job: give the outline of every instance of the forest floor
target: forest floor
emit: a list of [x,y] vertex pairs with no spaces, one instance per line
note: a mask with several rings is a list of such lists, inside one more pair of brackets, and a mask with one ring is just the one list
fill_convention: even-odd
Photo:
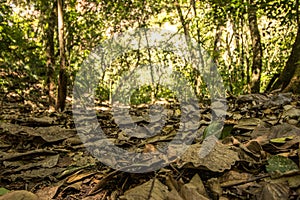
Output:
[[[186,200],[195,199],[299,199],[300,189],[300,172],[299,168],[300,152],[300,97],[289,93],[263,94],[251,94],[228,98],[228,108],[221,138],[214,143],[211,150],[203,157],[199,156],[203,143],[203,133],[211,131],[209,127],[212,120],[212,110],[210,104],[189,105],[197,108],[201,118],[194,117],[194,113],[187,113],[188,120],[181,118],[183,110],[177,103],[166,101],[155,102],[158,106],[143,105],[131,106],[130,113],[131,120],[127,118],[115,119],[111,108],[104,104],[97,104],[96,114],[99,124],[92,127],[93,116],[82,116],[81,121],[89,126],[82,126],[88,137],[78,134],[74,122],[70,99],[65,112],[48,112],[46,102],[40,95],[22,94],[12,92],[7,94],[2,99],[0,113],[0,199],[10,200],[21,199],[62,199],[66,200],[81,199],[87,200],[100,199],[157,199],[182,199]],[[182,139],[192,142],[182,155],[178,155]],[[184,123],[190,123],[192,128],[181,133],[181,137],[175,138]],[[115,150],[116,146],[130,153],[125,155]],[[141,155],[136,161],[130,160],[133,153]],[[97,135],[100,128],[109,139]],[[134,130],[127,126],[133,121],[137,124]],[[128,163],[137,163],[129,171]],[[102,163],[103,160],[114,166],[113,168]],[[154,116],[149,119],[149,111]],[[146,133],[155,133],[148,137]],[[159,152],[163,149],[165,156]],[[161,164],[162,168],[154,169]],[[159,124],[164,119],[164,125]],[[145,168],[149,171],[142,173]],[[172,141],[174,145],[167,145]],[[97,159],[97,155],[103,159]]]

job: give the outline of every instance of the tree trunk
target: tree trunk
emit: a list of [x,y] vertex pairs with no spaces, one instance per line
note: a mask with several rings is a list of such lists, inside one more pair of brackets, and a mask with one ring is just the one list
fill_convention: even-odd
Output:
[[65,107],[65,103],[67,92],[67,85],[66,66],[65,48],[64,33],[64,29],[63,10],[63,4],[62,0],[57,0],[58,16],[58,30],[59,40],[60,60],[60,68],[58,86],[58,92],[56,108],[58,110],[59,108],[62,112],[63,111]]
[[215,37],[214,42],[213,59],[217,66],[219,65],[218,61],[220,50],[220,46],[222,38],[223,31],[225,27],[224,28],[223,22],[219,22],[217,25]]
[[295,70],[294,75],[293,73],[292,79],[290,79],[289,83],[283,90],[283,92],[292,92],[296,94],[300,94],[300,63],[299,65],[300,60],[299,57],[297,57],[298,61],[294,66]]
[[[185,41],[189,49],[190,54],[191,58],[195,58],[196,56],[197,55],[193,55],[193,51],[191,51],[191,45],[192,43],[190,34],[190,30],[189,26],[188,21],[186,21],[184,17],[181,9],[180,4],[178,0],[175,0],[174,3],[176,9],[181,23],[181,25],[184,31]],[[201,96],[201,91],[202,93],[201,86],[202,80],[198,69],[196,73],[195,74],[195,82],[193,87],[195,93],[198,97]],[[200,45],[200,29],[197,21],[197,39],[199,52],[198,52],[202,62],[200,66],[204,69],[204,64],[202,58],[203,58]],[[192,0],[191,1],[195,17],[197,17],[196,1]]]
[[261,70],[262,68],[262,50],[261,39],[258,27],[256,12],[257,10],[256,6],[253,1],[254,0],[249,0],[248,14],[249,26],[252,42],[253,57],[252,66],[252,73],[251,88],[251,92],[254,93],[259,93],[260,89]]
[[299,4],[299,0],[296,1],[297,22],[298,26],[296,39],[292,47],[292,50],[289,58],[284,68],[276,82],[273,85],[272,90],[279,89],[280,89],[285,92],[292,92],[300,94],[300,31],[299,10],[298,12]]
[[57,3],[53,2],[53,6],[50,12],[51,12],[49,17],[48,20],[48,26],[46,32],[46,50],[47,64],[46,62],[47,68],[47,90],[49,105],[49,110],[54,110],[55,102],[54,91],[55,87],[54,78],[55,55],[54,48],[54,32],[56,24],[55,22],[56,16],[55,12],[56,8],[56,4]]
[[298,23],[298,28],[297,35],[296,39],[293,45],[291,54],[287,62],[285,67],[280,76],[278,80],[279,84],[280,86],[281,84],[281,89],[286,92],[289,92],[300,93],[300,26]]
[[188,23],[184,18],[180,5],[181,4],[177,1],[179,0],[176,0],[175,3],[174,3],[180,19],[181,24],[183,28],[186,42],[189,47],[191,43],[191,40],[189,32],[189,27]]
[[[195,0],[191,0],[191,4],[193,9],[195,19],[197,19],[196,22],[197,38],[197,42],[200,46],[201,42],[201,36],[200,32],[199,21],[197,11],[196,2]],[[194,77],[194,90],[198,98],[199,97],[201,96],[201,84],[202,82],[201,77],[199,71],[196,71]],[[200,55],[201,55],[201,50],[200,53],[199,51]],[[177,11],[178,13],[178,9],[177,7]]]

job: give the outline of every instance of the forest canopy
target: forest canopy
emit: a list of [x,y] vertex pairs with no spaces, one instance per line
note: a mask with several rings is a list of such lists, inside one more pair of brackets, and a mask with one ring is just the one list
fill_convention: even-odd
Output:
[[[50,107],[64,110],[66,97],[71,94],[76,74],[93,49],[116,34],[139,28],[161,28],[178,32],[195,41],[211,56],[222,78],[227,96],[251,93],[270,92],[276,90],[288,91],[299,93],[300,26],[299,21],[299,0],[292,1],[282,0],[268,0],[262,1],[250,0],[218,1],[211,0],[199,1],[172,0],[154,1],[111,1],[87,0],[75,1],[71,0],[45,1],[9,1],[1,3],[0,12],[0,39],[1,53],[0,58],[1,72],[0,89],[4,96],[12,90],[24,97],[25,90],[30,90],[31,84],[37,84],[43,92],[40,95],[47,99]],[[99,87],[95,90],[100,101],[106,101],[111,99],[112,92],[117,86],[118,81],[125,72],[142,63],[150,64],[156,60],[160,61],[164,65],[172,65],[174,70],[183,74],[198,97],[204,98],[210,95],[200,72],[191,68],[190,63],[165,52],[148,52],[141,49],[140,51],[128,52],[115,60],[110,67],[106,68],[105,77],[99,78]],[[172,91],[156,83],[139,87],[132,97],[132,103],[136,104],[156,99],[172,97]]]

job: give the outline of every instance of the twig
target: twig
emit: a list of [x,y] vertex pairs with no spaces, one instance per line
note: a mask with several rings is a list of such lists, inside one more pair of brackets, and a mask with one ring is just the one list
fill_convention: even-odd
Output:
[[117,174],[117,173],[122,171],[122,169],[118,169],[120,170],[116,170],[108,174],[97,183],[92,189],[89,193],[88,196],[96,194],[101,187],[105,184],[107,180],[111,178],[113,176]]
[[[120,172],[121,173],[126,172],[126,170],[131,169],[135,167],[152,167],[150,166],[135,164],[136,165],[127,166],[116,170],[108,174],[97,183],[94,187],[95,188],[92,188],[88,195],[88,196],[96,194],[107,181],[109,179],[115,175]],[[155,164],[151,164],[155,166],[158,163],[153,163]],[[129,171],[128,173],[130,173]]]
[[151,199],[151,195],[153,191],[155,183],[155,181],[157,176],[157,172],[156,170],[155,175],[152,182],[148,196],[148,198],[146,199],[150,200]]
[[252,182],[268,177],[270,177],[270,174],[268,174],[258,177],[253,178],[248,180],[244,180],[237,182],[231,183],[233,182],[229,183],[225,183],[227,182],[221,184],[221,187],[224,188],[232,187],[234,186],[241,185]]

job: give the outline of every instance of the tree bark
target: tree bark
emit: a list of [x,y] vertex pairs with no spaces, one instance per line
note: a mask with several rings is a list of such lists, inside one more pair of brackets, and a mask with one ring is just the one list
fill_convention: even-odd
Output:
[[59,40],[60,60],[60,68],[59,75],[58,88],[58,92],[56,108],[58,110],[59,108],[62,112],[63,111],[65,107],[65,103],[67,92],[67,85],[66,66],[65,48],[64,33],[64,29],[63,10],[63,4],[62,0],[57,0],[58,16],[58,30]]
[[249,3],[248,12],[249,27],[251,36],[252,44],[253,55],[252,68],[251,90],[252,93],[259,93],[260,89],[261,72],[262,66],[262,49],[260,33],[258,27],[257,18],[256,14],[257,10],[256,5],[255,5],[253,0],[249,0],[248,3]]
[[[296,94],[300,94],[300,68],[299,61],[298,62],[298,63],[294,65],[295,71],[293,76],[292,77],[292,78],[289,83],[283,90],[283,92],[292,92]],[[299,60],[299,56],[298,59]]]
[[46,54],[47,60],[46,64],[47,68],[47,90],[49,105],[49,110],[54,110],[55,106],[55,101],[54,92],[55,86],[54,79],[55,63],[55,59],[54,40],[54,32],[56,24],[55,22],[56,16],[55,9],[56,11],[56,2],[53,2],[53,6],[50,12],[51,12],[49,17],[48,20],[48,26],[46,32]]
[[300,94],[300,42],[300,28],[299,13],[298,8],[299,10],[299,0],[297,0],[296,3],[297,23],[298,24],[297,33],[296,39],[292,47],[292,50],[287,62],[284,68],[276,82],[273,85],[271,90],[281,89],[282,91],[287,92],[292,92]]
[[279,78],[278,81],[281,82],[281,89],[285,92],[292,92],[300,94],[300,24],[298,24],[298,28],[297,35],[296,39],[293,45],[291,54],[286,64],[286,65]]

